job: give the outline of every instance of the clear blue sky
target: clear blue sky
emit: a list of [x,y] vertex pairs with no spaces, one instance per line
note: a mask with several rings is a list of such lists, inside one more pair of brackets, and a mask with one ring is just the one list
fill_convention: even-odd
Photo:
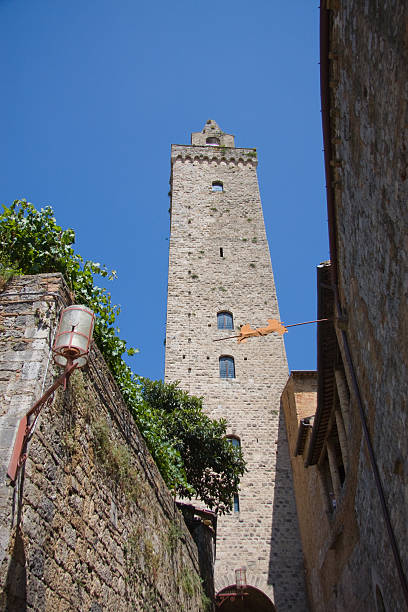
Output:
[[[170,143],[190,143],[190,132],[201,130],[208,117],[216,120],[223,130],[236,135],[236,146],[257,147],[259,158],[258,174],[282,320],[290,324],[316,318],[316,264],[328,258],[328,248],[319,91],[318,1],[236,0],[150,0],[1,0],[0,5],[0,51],[2,59],[2,75],[0,159],[1,203],[24,197],[38,206],[52,204],[60,225],[75,228],[79,253],[118,271],[119,279],[109,285],[115,302],[121,304],[120,334],[141,352],[130,360],[136,373],[153,378],[163,377],[169,223]],[[315,325],[292,329],[285,337],[290,369],[315,369]]]

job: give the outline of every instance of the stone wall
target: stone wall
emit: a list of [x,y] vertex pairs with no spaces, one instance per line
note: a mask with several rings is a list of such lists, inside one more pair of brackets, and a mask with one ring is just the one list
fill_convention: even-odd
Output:
[[[408,537],[406,515],[408,456],[406,397],[408,357],[406,341],[408,325],[407,294],[408,245],[406,236],[408,187],[407,175],[408,77],[407,29],[408,9],[406,2],[395,0],[386,3],[354,0],[345,3],[329,0],[322,5],[322,66],[328,65],[329,74],[323,73],[323,85],[327,76],[330,93],[323,87],[323,111],[326,159],[328,163],[329,225],[334,286],[327,282],[318,286],[319,301],[332,304],[338,293],[338,308],[326,315],[334,321],[336,337],[327,335],[325,347],[320,345],[318,416],[306,435],[303,455],[296,454],[299,421],[309,400],[304,373],[293,373],[283,395],[301,534],[305,558],[306,576],[312,609],[321,612],[405,610],[404,596],[365,439],[353,379],[354,372],[358,384],[373,450],[404,573],[408,576]],[[335,490],[336,457],[326,450],[334,447],[333,428],[337,431],[345,474],[338,492],[330,498],[330,489]],[[310,465],[308,451],[312,439],[323,447],[316,465]],[[339,407],[344,419],[344,431],[338,418]],[[352,367],[347,357],[347,343],[350,347]],[[327,477],[327,460],[329,464],[332,483]],[[330,9],[326,32],[326,8]],[[332,406],[327,407],[328,397],[333,399]]]
[[305,562],[305,575],[311,609],[315,612],[339,611],[375,610],[375,603],[371,597],[367,597],[361,585],[368,578],[366,569],[356,572],[355,559],[363,556],[364,544],[359,542],[359,536],[354,509],[354,503],[360,444],[359,428],[353,423],[355,434],[349,441],[349,467],[343,489],[335,510],[329,507],[329,500],[319,464],[304,467],[311,436],[311,428],[307,429],[303,452],[296,454],[300,420],[315,414],[317,399],[317,372],[299,372],[293,371],[282,395],[282,401],[287,428],[299,525]]
[[[283,337],[273,334],[238,345],[236,339],[217,341],[222,338],[236,335],[243,324],[249,323],[254,327],[266,326],[268,318],[280,318],[264,223],[256,171],[257,155],[255,150],[225,146],[215,147],[198,145],[194,146],[172,145],[171,213],[166,346],[166,381],[180,381],[184,389],[204,398],[204,407],[209,416],[228,419],[228,433],[239,438],[248,469],[241,482],[238,511],[219,519],[217,528],[216,591],[235,583],[235,570],[246,566],[248,583],[262,590],[280,610],[303,610],[307,609],[303,579],[303,563],[298,531],[286,435],[280,404],[280,396],[288,377]],[[219,359],[222,355],[233,356],[235,363],[235,378],[220,378]],[[220,310],[233,313],[234,330],[217,329],[217,314]],[[205,128],[215,134],[223,145],[226,137],[212,121]],[[222,183],[223,191],[212,191],[212,182]],[[200,143],[196,132],[192,142]]]
[[41,394],[42,381],[48,387],[57,369],[48,360],[52,331],[60,305],[69,302],[69,295],[61,275],[50,274],[15,278],[1,294],[0,388],[2,412],[0,416],[1,504],[0,577],[2,588],[0,610],[74,611],[143,610],[204,610],[197,549],[175,504],[142,440],[100,353],[93,346],[89,365],[82,371],[74,371],[66,390],[60,389],[51,404],[43,409],[30,445],[28,457],[14,489],[7,483],[6,472],[16,428],[20,418]]
[[[368,420],[370,433],[384,491],[404,570],[408,577],[408,536],[406,514],[408,471],[407,405],[406,392],[408,377],[408,320],[407,297],[408,244],[407,240],[408,214],[408,36],[407,31],[408,5],[404,0],[377,1],[351,0],[346,3],[337,2],[330,18],[330,64],[331,94],[330,102],[332,158],[340,304],[348,319],[347,334]],[[356,492],[355,506],[360,534],[365,546],[351,570],[368,578],[356,586],[363,597],[374,597],[377,587],[381,590],[386,610],[404,609],[403,598],[366,447],[362,441],[359,457],[359,477]]]

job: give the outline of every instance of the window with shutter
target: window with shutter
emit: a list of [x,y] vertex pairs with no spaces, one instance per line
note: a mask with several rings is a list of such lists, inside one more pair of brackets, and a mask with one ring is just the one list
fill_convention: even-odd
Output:
[[218,329],[233,329],[233,314],[227,311],[222,311],[217,314],[217,325]]
[[230,356],[221,356],[219,359],[219,363],[220,377],[223,378],[235,378],[234,358]]
[[241,445],[240,439],[236,436],[230,435],[231,436],[227,436],[228,441],[232,444],[232,446],[239,448]]

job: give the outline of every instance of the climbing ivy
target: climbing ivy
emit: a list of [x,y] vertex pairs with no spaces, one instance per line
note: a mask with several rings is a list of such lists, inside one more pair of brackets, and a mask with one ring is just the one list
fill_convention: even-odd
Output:
[[75,297],[75,301],[89,306],[96,314],[94,337],[148,446],[168,487],[185,497],[199,496],[208,506],[222,513],[231,510],[231,499],[237,488],[245,467],[240,451],[232,447],[225,438],[226,422],[209,419],[202,411],[202,400],[189,395],[178,388],[176,384],[166,385],[160,381],[153,381],[137,376],[123,359],[124,355],[133,355],[137,350],[127,345],[126,341],[120,338],[115,323],[120,311],[119,306],[112,304],[111,295],[106,289],[95,284],[97,276],[111,280],[116,277],[116,271],[110,271],[99,263],[84,259],[74,251],[75,233],[72,229],[63,229],[57,224],[51,205],[39,210],[25,200],[15,200],[11,206],[3,206],[3,212],[0,216],[0,285],[14,274],[34,274],[52,272],[62,273]]

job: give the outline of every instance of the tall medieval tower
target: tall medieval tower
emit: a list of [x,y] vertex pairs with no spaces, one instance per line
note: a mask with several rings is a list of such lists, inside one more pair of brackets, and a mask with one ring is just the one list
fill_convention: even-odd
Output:
[[[209,120],[202,131],[192,134],[191,145],[173,145],[171,155],[171,227],[169,261],[165,378],[167,382],[179,380],[182,388],[198,396],[203,396],[205,412],[213,418],[226,417],[232,442],[241,445],[248,471],[242,479],[239,496],[234,499],[233,513],[218,519],[215,574],[216,592],[228,592],[227,587],[235,584],[235,569],[246,567],[247,584],[253,587],[245,609],[274,610],[273,602],[279,610],[307,610],[303,582],[303,566],[285,430],[280,411],[280,396],[288,377],[288,372],[283,338],[276,334],[251,339],[239,346],[236,339],[213,342],[221,338],[239,333],[240,326],[249,322],[253,328],[267,325],[267,318],[280,319],[256,173],[257,159],[256,149],[234,147],[234,136],[223,133],[214,120]],[[229,610],[230,602],[226,601],[222,609]]]

